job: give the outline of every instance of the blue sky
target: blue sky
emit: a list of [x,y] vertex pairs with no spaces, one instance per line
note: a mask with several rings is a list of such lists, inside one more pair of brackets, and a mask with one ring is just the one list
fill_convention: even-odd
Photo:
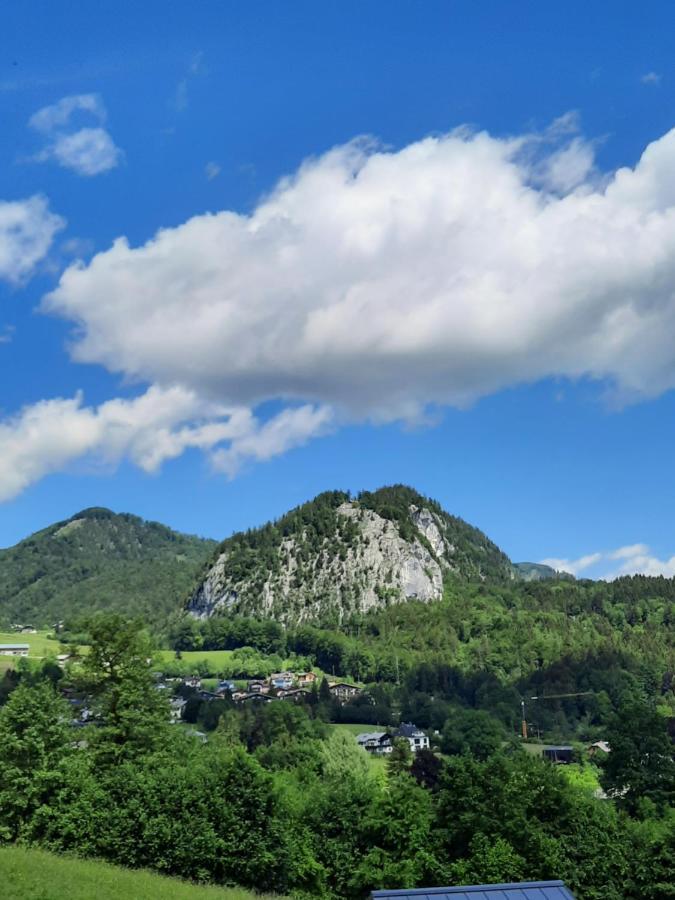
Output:
[[89,505],[106,505],[216,538],[263,521],[327,488],[360,489],[407,482],[483,529],[515,559],[576,561],[577,572],[599,576],[632,570],[675,572],[670,502],[675,486],[675,350],[670,349],[675,300],[675,102],[671,39],[675,14],[671,4],[596,3],[462,2],[128,3],[81,6],[61,2],[16,4],[4,15],[0,87],[0,368],[3,386],[0,437],[0,546]]

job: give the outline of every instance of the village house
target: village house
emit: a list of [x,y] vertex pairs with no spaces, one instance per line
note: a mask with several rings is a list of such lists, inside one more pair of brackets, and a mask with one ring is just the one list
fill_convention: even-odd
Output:
[[27,657],[29,653],[29,645],[21,643],[4,643],[0,645],[0,655],[16,657]]
[[415,753],[420,751],[429,749],[429,739],[425,733],[412,723],[403,723],[393,732],[392,739],[404,739],[408,740],[410,746],[410,750]]
[[252,680],[248,682],[248,693],[264,694],[269,693],[270,687],[265,681],[261,680]]
[[343,682],[329,683],[329,688],[332,696],[341,703],[344,703],[360,695],[361,691],[357,686]]
[[291,672],[283,672],[272,674],[268,680],[271,687],[278,690],[288,690],[294,685],[294,674]]
[[607,754],[611,753],[611,748],[607,741],[600,740],[593,743],[588,747],[587,751],[589,756],[593,757],[599,752]]
[[10,627],[12,631],[24,634],[37,634],[37,629],[35,626],[31,625],[14,624]]
[[394,743],[398,739],[408,740],[410,748],[413,753],[429,749],[429,737],[412,723],[404,723],[392,732],[365,732],[357,736],[357,743],[367,751],[375,755],[384,755],[392,752]]
[[221,680],[217,686],[217,691],[220,695],[228,692],[233,694],[236,690],[236,686],[234,682],[229,680]]
[[210,702],[217,699],[220,699],[216,693],[206,690],[201,690],[197,693],[200,699],[205,702]]
[[242,703],[267,703],[278,700],[277,697],[268,693],[250,692],[239,696],[237,702]]
[[387,732],[366,732],[357,735],[357,743],[366,751],[374,755],[383,755],[392,753],[393,745],[391,737]]
[[311,692],[309,690],[302,688],[293,688],[286,690],[280,690],[277,695],[279,699],[285,699],[296,701],[305,701],[311,696]]
[[317,679],[316,673],[309,671],[310,672],[298,673],[296,676],[296,682],[299,688],[310,688],[316,683]]
[[170,700],[170,712],[171,722],[175,724],[182,720],[184,709],[187,703],[185,699],[177,697]]
[[573,747],[566,745],[562,746],[548,746],[543,748],[543,758],[555,764],[561,764],[566,765],[573,762],[573,756],[574,752]]
[[183,684],[188,687],[198,690],[200,689],[202,685],[201,678],[198,676],[186,676],[183,680]]

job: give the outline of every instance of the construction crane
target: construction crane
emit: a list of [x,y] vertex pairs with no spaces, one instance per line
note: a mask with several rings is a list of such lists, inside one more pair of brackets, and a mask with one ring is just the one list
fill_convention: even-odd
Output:
[[[540,696],[536,695],[529,698],[528,702],[576,697],[592,695],[594,691],[586,691],[582,692],[578,692],[544,695]],[[528,736],[528,732],[525,707],[526,702],[525,698],[521,698],[521,732],[523,740],[527,740]]]

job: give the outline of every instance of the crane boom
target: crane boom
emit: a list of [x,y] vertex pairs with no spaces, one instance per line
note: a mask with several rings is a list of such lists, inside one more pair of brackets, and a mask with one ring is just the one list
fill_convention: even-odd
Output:
[[[529,698],[529,701],[537,701],[575,697],[592,695],[594,691],[585,691],[581,692],[574,692],[555,694],[551,694],[539,696],[533,696]],[[527,741],[528,735],[527,722],[525,712],[525,699],[521,697],[521,708],[522,714],[521,731],[523,739]]]

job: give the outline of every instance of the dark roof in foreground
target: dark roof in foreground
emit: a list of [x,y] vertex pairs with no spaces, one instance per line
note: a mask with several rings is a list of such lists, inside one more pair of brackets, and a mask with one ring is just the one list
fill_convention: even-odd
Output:
[[562,881],[544,881],[517,883],[432,888],[424,889],[380,890],[371,892],[371,897],[380,900],[391,898],[398,900],[410,898],[442,900],[446,897],[450,900],[574,900],[572,893],[567,889]]

